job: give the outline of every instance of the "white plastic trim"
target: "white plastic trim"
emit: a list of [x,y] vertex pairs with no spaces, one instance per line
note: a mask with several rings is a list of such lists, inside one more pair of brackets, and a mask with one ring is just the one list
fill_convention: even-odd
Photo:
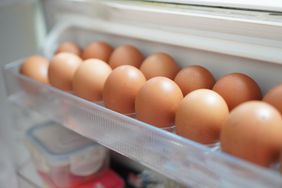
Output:
[[192,48],[230,55],[259,60],[272,62],[282,64],[282,22],[271,18],[264,14],[256,13],[250,14],[249,17],[238,16],[232,13],[227,18],[222,15],[213,14],[219,9],[209,12],[201,12],[190,9],[180,9],[163,6],[150,6],[150,4],[132,2],[118,3],[111,1],[105,1],[107,16],[106,19],[110,21],[112,26],[118,23],[124,24],[127,29],[122,30],[122,32],[134,33],[145,38],[153,38],[158,41],[170,43]]
[[[100,31],[113,34],[125,35],[131,37],[137,37],[140,39],[149,40],[169,44],[202,50],[224,54],[236,56],[258,60],[266,61],[274,63],[282,64],[282,55],[280,47],[268,46],[261,45],[244,42],[239,42],[225,39],[206,37],[190,34],[182,33],[178,33],[170,31],[161,30],[154,28],[139,27],[138,25],[131,25],[120,23],[116,23],[99,19],[91,19],[87,20],[85,19],[81,22],[82,18],[74,17],[71,22],[77,19],[77,23],[81,24],[85,27],[94,28]],[[57,29],[64,29],[64,27],[71,23],[66,22]],[[45,47],[49,49],[53,49],[47,44]],[[50,35],[49,41],[52,41],[52,35]],[[47,56],[51,56],[50,54],[46,54]]]
[[282,11],[282,1],[280,0],[176,0],[154,0],[152,1],[163,2],[179,3],[190,4],[200,5],[213,6],[228,7],[235,8],[250,9],[259,10],[278,11]]

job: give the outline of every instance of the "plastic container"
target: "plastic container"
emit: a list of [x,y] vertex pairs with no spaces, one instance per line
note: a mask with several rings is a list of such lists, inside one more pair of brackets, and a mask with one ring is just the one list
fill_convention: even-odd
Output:
[[30,129],[27,133],[26,139],[28,147],[30,150],[36,170],[43,176],[47,176],[53,181],[55,185],[61,188],[75,186],[87,182],[94,178],[108,166],[108,150],[104,147],[84,137],[53,122],[48,122]]
[[[4,69],[6,87],[9,100],[30,110],[36,111],[51,119],[61,123],[66,127],[82,135],[94,140],[111,149],[141,163],[150,168],[176,181],[192,187],[231,187],[282,188],[282,178],[279,172],[252,164],[221,152],[218,144],[212,147],[202,145],[137,120],[133,118],[110,110],[97,103],[93,103],[50,86],[39,83],[20,74],[18,70],[22,60],[7,65]],[[65,41],[73,41],[84,47],[90,42],[102,40],[110,43],[115,47],[127,43],[137,46],[145,55],[160,51],[166,52],[172,55],[179,65],[183,67],[194,64],[198,64],[206,67],[218,78],[225,74],[232,72],[239,72],[248,74],[258,82],[264,92],[282,81],[282,65],[269,62],[212,52],[189,47],[185,34],[155,29],[145,28],[134,24],[130,25],[101,20],[72,19],[72,21],[64,20],[64,24],[58,24],[51,32],[45,44],[43,52],[47,57],[51,57],[59,43]],[[36,88],[36,93],[24,88],[27,87]],[[266,80],[263,75],[268,75]]]

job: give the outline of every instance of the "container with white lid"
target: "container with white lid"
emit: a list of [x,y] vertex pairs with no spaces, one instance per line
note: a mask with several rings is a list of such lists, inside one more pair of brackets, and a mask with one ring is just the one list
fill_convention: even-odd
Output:
[[37,171],[42,175],[49,176],[52,181],[59,187],[71,187],[83,183],[92,179],[100,172],[108,166],[108,150],[104,147],[72,131],[67,129],[60,125],[54,122],[47,122],[27,130],[27,144],[32,156]]

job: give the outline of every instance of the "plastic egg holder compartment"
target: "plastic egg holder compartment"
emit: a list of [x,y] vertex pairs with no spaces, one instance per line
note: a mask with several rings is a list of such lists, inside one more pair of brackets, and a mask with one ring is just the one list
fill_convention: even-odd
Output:
[[[171,125],[173,126],[169,126],[164,128],[158,128],[172,133],[175,133],[175,125]],[[132,113],[128,114],[122,114],[124,115],[137,120],[138,121],[139,121],[136,117],[136,113]],[[93,102],[95,103],[105,108],[106,108],[104,105],[103,101],[99,101],[97,102]],[[153,126],[152,124],[151,126]]]
[[[103,104],[103,101],[91,102],[74,95],[72,92],[63,91],[52,86],[40,83],[27,77],[22,75],[18,72],[18,68],[22,63],[22,61],[13,64],[7,65],[13,67],[12,72],[18,76],[14,78],[18,85],[22,93],[20,95],[20,92],[15,95],[10,97],[11,100],[26,107],[28,106],[35,111],[38,111],[43,114],[47,115],[51,112],[46,109],[52,108],[56,109],[53,113],[57,113],[55,116],[50,114],[50,118],[56,120],[54,121],[62,122],[69,128],[83,134],[88,137],[92,137],[86,134],[85,130],[90,130],[89,135],[93,130],[91,132],[91,127],[87,127],[86,129],[83,129],[83,125],[87,125],[78,120],[78,118],[71,116],[74,114],[85,120],[86,119],[90,120],[88,125],[94,122],[98,125],[102,122],[91,114],[93,113],[87,113],[88,109],[83,104],[102,108],[112,115],[116,114],[120,117],[125,116],[129,119],[133,119],[132,125],[123,125],[126,126],[134,126],[133,129],[137,128],[137,122],[145,124],[135,118],[135,113],[129,114],[121,114],[106,108]],[[138,144],[141,144],[144,137],[140,137],[136,138],[133,134],[131,136],[127,134],[124,138],[121,130],[116,132],[116,136],[110,139],[111,142],[109,148],[112,148],[111,145],[116,142],[118,142],[123,145],[126,142],[132,139],[139,139],[135,142],[141,142]],[[220,142],[215,142],[217,143],[207,145],[203,145],[207,148],[207,153],[221,153],[220,148]],[[167,128],[163,128],[167,134],[174,135],[180,137],[174,134],[175,125]],[[279,167],[279,164],[273,164],[271,169],[278,171]],[[162,144],[162,140],[158,143],[154,143],[153,148],[157,148]],[[146,124],[147,128],[152,127],[156,132],[159,128]],[[108,138],[104,129],[102,136],[106,136],[104,139]],[[113,128],[116,128],[114,124],[117,123],[112,119]],[[198,147],[203,144],[194,143],[190,141]],[[142,157],[146,157],[146,152],[142,153]],[[123,147],[130,147],[130,142],[129,144]],[[30,90],[31,87],[38,90]],[[72,107],[76,106],[80,111]],[[147,129],[144,127],[138,127],[143,129]],[[170,150],[166,149],[167,150],[161,152],[166,152]],[[8,74],[7,76],[9,77],[12,75]],[[93,140],[97,137],[93,136]],[[156,136],[157,139],[161,137]],[[97,114],[97,111],[93,112]],[[108,118],[113,118],[114,116],[110,117]],[[112,126],[109,123],[108,126]],[[154,136],[156,135],[148,135],[150,136]],[[196,166],[195,168],[200,168]],[[183,138],[184,140],[188,139]],[[24,85],[21,83],[25,83]],[[159,132],[161,135],[163,134]],[[16,89],[17,87],[13,88]],[[37,106],[42,105],[44,106]],[[137,130],[130,130],[135,131]],[[11,81],[13,80],[9,79]]]
[[[36,111],[51,119],[61,123],[65,126],[83,135],[95,140],[111,149],[138,161],[162,173],[188,185],[196,186],[200,184],[204,186],[213,187],[217,187],[227,185],[240,186],[273,187],[281,187],[282,183],[282,179],[279,173],[263,168],[257,166],[230,156],[218,151],[218,145],[207,147],[152,126],[127,116],[112,111],[102,106],[82,99],[71,94],[37,82],[19,74],[18,70],[22,60],[8,65],[4,69],[7,92],[10,100],[31,110]],[[138,47],[147,55],[157,50],[173,54],[178,58],[177,62],[186,62],[188,56],[192,64],[198,62],[219,77],[226,73],[235,71],[247,73],[260,83],[266,86],[265,90],[280,82],[282,78],[279,73],[282,68],[278,65],[266,63],[260,63],[255,66],[256,61],[252,61],[248,59],[239,59],[242,61],[234,64],[239,58],[215,54],[203,51],[199,51],[175,45],[168,45],[157,40],[159,36],[145,40],[133,38],[136,34],[123,32],[123,28],[119,27],[110,31],[104,28],[96,27],[90,28],[88,24],[78,23],[72,24],[59,25],[53,30],[46,43],[44,54],[51,57],[57,45],[64,41],[73,41],[78,43],[82,46],[86,46],[89,42],[101,40],[107,41],[116,46],[126,43],[130,43]],[[275,76],[265,84],[265,79],[254,76],[266,71],[271,71]],[[25,87],[31,87],[36,91],[23,89],[23,82]],[[219,59],[227,62],[223,64],[217,62]],[[188,65],[182,64],[182,67]],[[140,34],[139,38],[143,38]]]

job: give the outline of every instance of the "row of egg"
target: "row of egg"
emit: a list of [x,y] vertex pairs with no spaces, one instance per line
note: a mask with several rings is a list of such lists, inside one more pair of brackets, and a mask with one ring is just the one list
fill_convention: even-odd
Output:
[[98,42],[92,43],[83,50],[73,43],[68,42],[60,45],[51,61],[39,56],[29,57],[21,67],[21,73],[44,83],[48,83],[57,88],[67,91],[71,91],[76,95],[90,101],[104,101],[105,106],[115,111],[125,114],[136,113],[136,118],[140,120],[160,128],[165,128],[175,124],[177,134],[203,144],[212,144],[219,140],[223,151],[264,166],[268,166],[277,160],[282,144],[282,122],[280,113],[282,113],[282,100],[280,100],[282,92],[282,84],[269,91],[263,99],[265,102],[257,101],[262,99],[260,88],[254,80],[245,74],[235,73],[226,75],[216,81],[213,76],[206,68],[196,65],[180,69],[172,57],[165,53],[157,53],[145,58],[138,49],[130,45],[123,45],[114,49],[108,44],[104,42]]

